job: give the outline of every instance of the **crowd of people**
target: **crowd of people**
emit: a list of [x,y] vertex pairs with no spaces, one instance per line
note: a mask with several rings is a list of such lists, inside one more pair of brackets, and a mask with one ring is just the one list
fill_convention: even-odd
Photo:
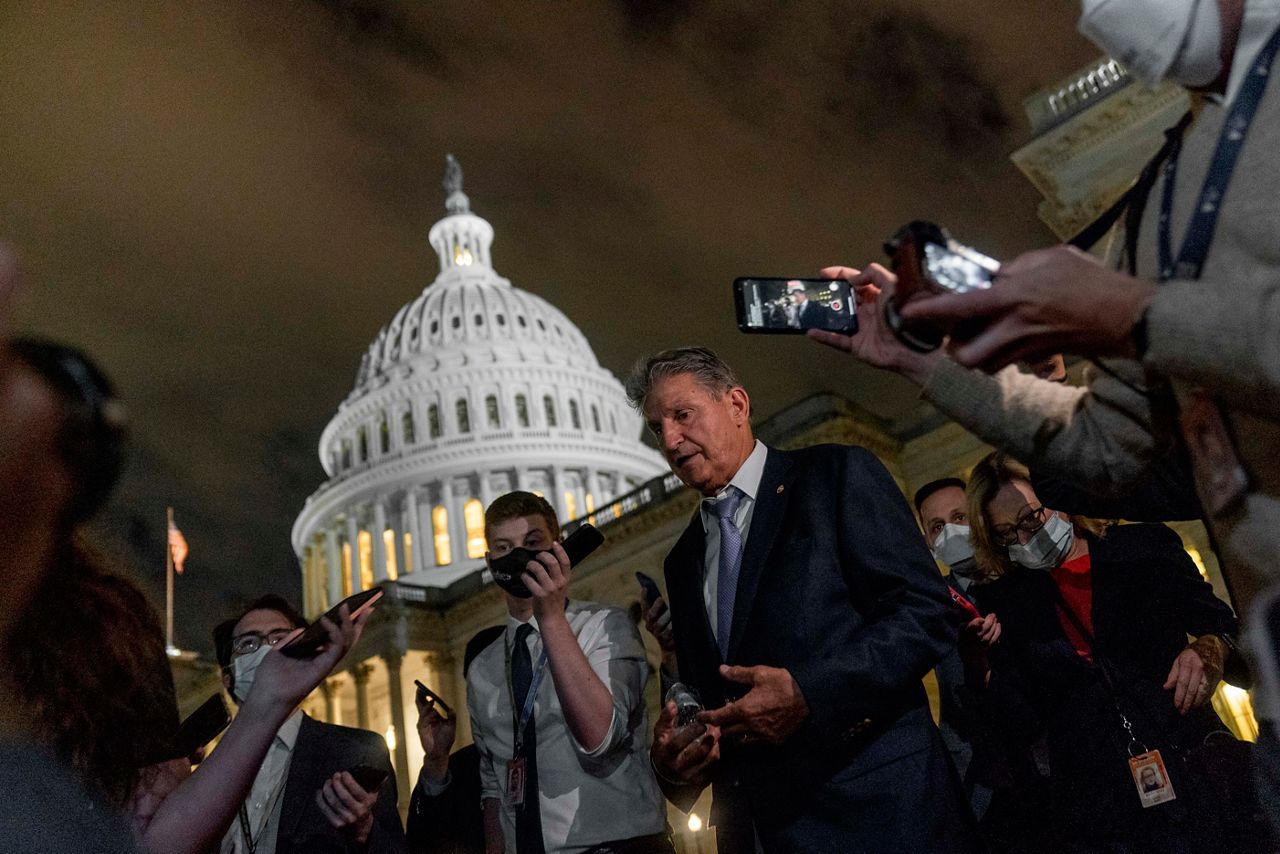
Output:
[[[213,643],[236,714],[208,756],[183,733],[159,623],[141,590],[84,539],[82,528],[111,493],[127,448],[127,415],[109,380],[82,352],[43,340],[11,338],[6,327],[18,278],[15,255],[0,247],[0,530],[8,547],[6,608],[0,614],[0,802],[7,852],[66,852],[673,852],[666,804],[688,811],[709,786],[720,852],[1247,852],[1276,850],[1280,816],[1280,649],[1271,633],[1280,603],[1280,467],[1277,239],[1280,100],[1269,74],[1280,45],[1280,5],[1262,0],[1084,0],[1080,29],[1146,81],[1173,80],[1202,93],[1195,114],[1178,124],[1123,202],[1124,250],[1111,266],[1069,246],[1038,250],[1003,264],[991,288],[895,301],[896,273],[878,265],[822,271],[853,286],[861,331],[851,336],[811,329],[810,338],[919,383],[925,400],[996,448],[966,475],[923,485],[910,504],[878,458],[856,446],[773,449],[753,436],[749,393],[734,371],[710,349],[689,346],[641,358],[625,386],[674,474],[702,498],[664,563],[664,594],[646,597],[643,624],[660,645],[663,703],[652,723],[643,697],[650,670],[640,626],[625,610],[569,597],[573,569],[553,507],[532,492],[501,495],[485,510],[486,561],[524,563],[503,590],[508,618],[468,642],[464,670],[472,743],[454,752],[459,712],[429,692],[418,693],[418,733],[425,753],[402,825],[393,764],[379,735],[312,720],[298,706],[356,645],[371,609],[322,619],[323,642],[312,656],[283,652],[308,626],[285,598],[264,595],[219,624]],[[1216,597],[1166,521],[1204,520],[1235,607]],[[1209,702],[1222,680],[1254,689],[1258,744],[1236,740]],[[903,321],[955,332],[944,348],[904,345],[885,315],[890,306]],[[1088,361],[1082,384],[1066,383],[1062,353]],[[942,711],[936,724],[921,680],[936,672]]]

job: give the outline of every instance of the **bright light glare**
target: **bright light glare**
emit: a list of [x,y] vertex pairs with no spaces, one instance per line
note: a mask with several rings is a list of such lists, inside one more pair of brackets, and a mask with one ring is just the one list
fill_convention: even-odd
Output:
[[698,832],[703,828],[703,823],[700,817],[695,813],[691,813],[688,820],[688,827],[691,832]]
[[840,287],[838,283],[833,283],[829,285],[829,290],[833,292],[838,291]]
[[394,752],[396,748],[396,733],[393,724],[386,729],[384,734],[384,738],[388,747],[388,750]]

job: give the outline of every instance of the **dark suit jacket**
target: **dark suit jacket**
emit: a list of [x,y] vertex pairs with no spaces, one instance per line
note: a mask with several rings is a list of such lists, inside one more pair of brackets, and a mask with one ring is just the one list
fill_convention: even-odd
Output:
[[[323,723],[305,715],[294,748],[284,791],[276,848],[277,854],[313,854],[362,851],[401,854],[407,850],[397,806],[396,782],[385,741],[373,732]],[[389,771],[374,808],[374,823],[366,849],[349,845],[343,834],[332,827],[316,803],[316,794],[330,776],[358,765],[368,765]]]
[[449,758],[449,786],[438,796],[426,796],[420,785],[414,787],[410,804],[406,834],[412,854],[484,854],[484,834],[478,749],[472,744],[455,751]]
[[[1177,852],[1191,833],[1213,828],[1212,805],[1196,798],[1195,781],[1187,781],[1176,758],[1185,749],[1199,746],[1210,731],[1225,729],[1209,705],[1179,716],[1163,683],[1190,636],[1236,632],[1235,615],[1200,576],[1177,535],[1163,525],[1123,525],[1110,528],[1102,540],[1087,534],[1091,559],[1094,650],[1109,666],[1124,715],[1131,720],[1136,737],[1147,747],[1161,750],[1178,799],[1154,809],[1141,809],[1127,765],[1128,740],[1099,668],[1076,655],[1061,626],[1054,583],[1049,573],[1016,567],[994,583],[972,587],[984,611],[995,611],[1002,624],[1002,639],[989,656],[993,674],[988,692],[992,717],[1030,738],[1041,727],[1048,742],[1057,826],[1073,839],[1100,845],[1111,839],[1133,839]],[[1210,836],[1206,847],[1192,850],[1215,850]]]
[[[747,536],[736,595],[727,664],[777,666],[789,670],[804,694],[811,715],[801,729],[780,747],[724,745],[714,784],[713,818],[722,852],[753,851],[752,825],[768,851],[914,852],[971,850],[967,809],[928,708],[921,679],[956,641],[956,623],[945,587],[899,489],[878,460],[863,448],[826,445],[788,453],[770,448]],[[717,671],[722,659],[710,627],[702,593],[705,535],[697,514],[664,563],[681,679],[696,688],[708,709],[745,694],[746,687],[724,683]],[[667,790],[675,803],[687,807],[690,791]]]
[[818,328],[819,329],[830,328],[835,319],[834,313],[827,307],[809,298],[800,309],[798,316],[798,321],[802,329]]

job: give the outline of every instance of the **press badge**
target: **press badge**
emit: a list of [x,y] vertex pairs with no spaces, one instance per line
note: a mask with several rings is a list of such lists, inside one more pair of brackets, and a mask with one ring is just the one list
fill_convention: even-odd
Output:
[[527,768],[525,757],[520,757],[509,760],[506,767],[507,773],[506,800],[509,806],[518,807],[524,805]]
[[1177,798],[1158,749],[1128,758],[1131,773],[1143,808],[1149,808]]

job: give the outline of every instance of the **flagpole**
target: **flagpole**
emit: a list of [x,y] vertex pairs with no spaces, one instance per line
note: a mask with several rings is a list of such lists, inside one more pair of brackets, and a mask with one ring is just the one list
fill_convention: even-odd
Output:
[[174,524],[174,512],[172,507],[167,507],[167,524],[165,530],[166,558],[166,650],[171,654],[177,651],[173,641],[174,575],[173,551],[169,532]]

